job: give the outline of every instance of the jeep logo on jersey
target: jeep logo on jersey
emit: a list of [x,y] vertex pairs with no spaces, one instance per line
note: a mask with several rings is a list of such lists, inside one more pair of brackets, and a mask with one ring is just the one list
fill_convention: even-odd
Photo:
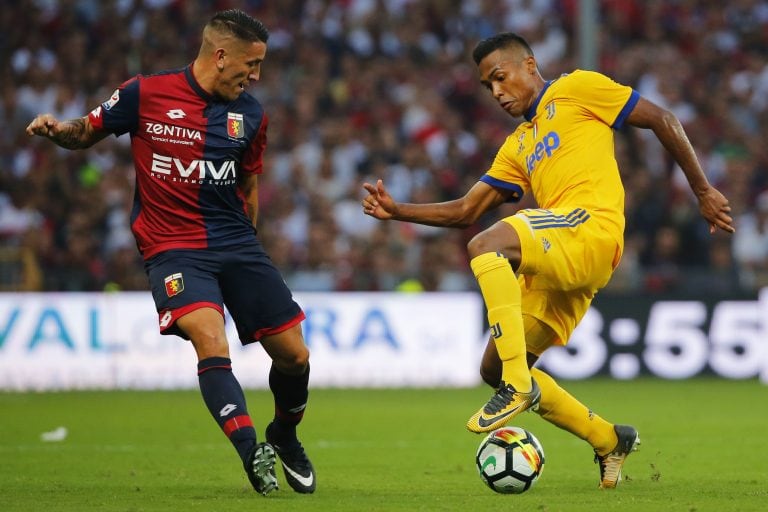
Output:
[[228,136],[232,138],[240,138],[244,136],[243,115],[238,113],[228,112],[227,129]]
[[188,162],[185,162],[178,158],[160,155],[153,153],[151,172],[167,175],[172,175],[174,170],[182,178],[186,178],[196,180],[203,180],[207,179],[218,180],[235,179],[236,171],[234,160],[223,160],[217,168],[217,163],[209,160],[201,160],[195,159]]
[[551,131],[545,135],[542,140],[536,143],[531,153],[526,158],[526,163],[527,171],[529,176],[532,174],[537,163],[541,161],[545,158],[550,157],[553,152],[559,148],[560,144],[560,140],[558,135],[555,131]]

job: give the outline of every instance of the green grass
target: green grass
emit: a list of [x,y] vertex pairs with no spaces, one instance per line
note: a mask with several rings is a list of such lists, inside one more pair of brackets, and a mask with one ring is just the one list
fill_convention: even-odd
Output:
[[[513,422],[532,430],[544,445],[547,460],[543,476],[534,488],[524,495],[497,495],[482,485],[472,461],[480,437],[464,430],[465,419],[490,396],[488,389],[430,390],[312,390],[310,406],[300,432],[318,472],[318,491],[309,497],[291,492],[278,470],[281,489],[265,499],[251,490],[235,453],[208,414],[196,392],[88,392],[0,394],[0,511],[222,511],[226,510],[435,511],[519,510],[524,511],[755,511],[768,509],[768,462],[766,436],[768,388],[754,381],[695,380],[685,381],[640,380],[625,382],[600,379],[563,384],[607,419],[634,424],[639,429],[643,444],[624,466],[626,479],[616,491],[597,490],[597,469],[587,444],[543,421],[536,414],[525,414]],[[272,411],[271,395],[264,391],[247,391],[251,414],[262,430]],[[67,427],[70,435],[62,442],[41,442],[40,434],[62,425]]]

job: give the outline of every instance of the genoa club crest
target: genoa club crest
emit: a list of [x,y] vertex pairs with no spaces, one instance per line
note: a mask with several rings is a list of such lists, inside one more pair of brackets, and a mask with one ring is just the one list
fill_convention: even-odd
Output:
[[234,138],[242,138],[244,135],[243,114],[228,112],[227,115],[228,116],[227,123],[227,132],[229,137]]
[[165,285],[165,289],[168,297],[172,297],[180,293],[184,290],[184,286],[182,273],[175,273],[164,278]]

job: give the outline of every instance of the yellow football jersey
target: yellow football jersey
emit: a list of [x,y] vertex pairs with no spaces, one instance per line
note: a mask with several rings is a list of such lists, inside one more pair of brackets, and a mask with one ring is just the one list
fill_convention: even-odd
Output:
[[630,87],[622,85],[597,72],[577,70],[547,83],[537,99],[526,114],[525,119],[507,139],[499,150],[490,168],[480,180],[490,185],[513,191],[512,201],[519,201],[525,193],[531,192],[539,207],[544,209],[565,208],[585,208],[623,246],[624,214],[624,190],[615,158],[613,129],[620,128],[639,99],[639,94]]

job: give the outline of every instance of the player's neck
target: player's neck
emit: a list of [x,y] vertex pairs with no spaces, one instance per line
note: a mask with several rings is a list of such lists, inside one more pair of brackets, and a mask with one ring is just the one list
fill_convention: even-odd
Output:
[[191,71],[192,75],[202,89],[210,95],[213,95],[214,87],[216,76],[216,72],[215,68],[208,67],[197,58],[191,65]]

